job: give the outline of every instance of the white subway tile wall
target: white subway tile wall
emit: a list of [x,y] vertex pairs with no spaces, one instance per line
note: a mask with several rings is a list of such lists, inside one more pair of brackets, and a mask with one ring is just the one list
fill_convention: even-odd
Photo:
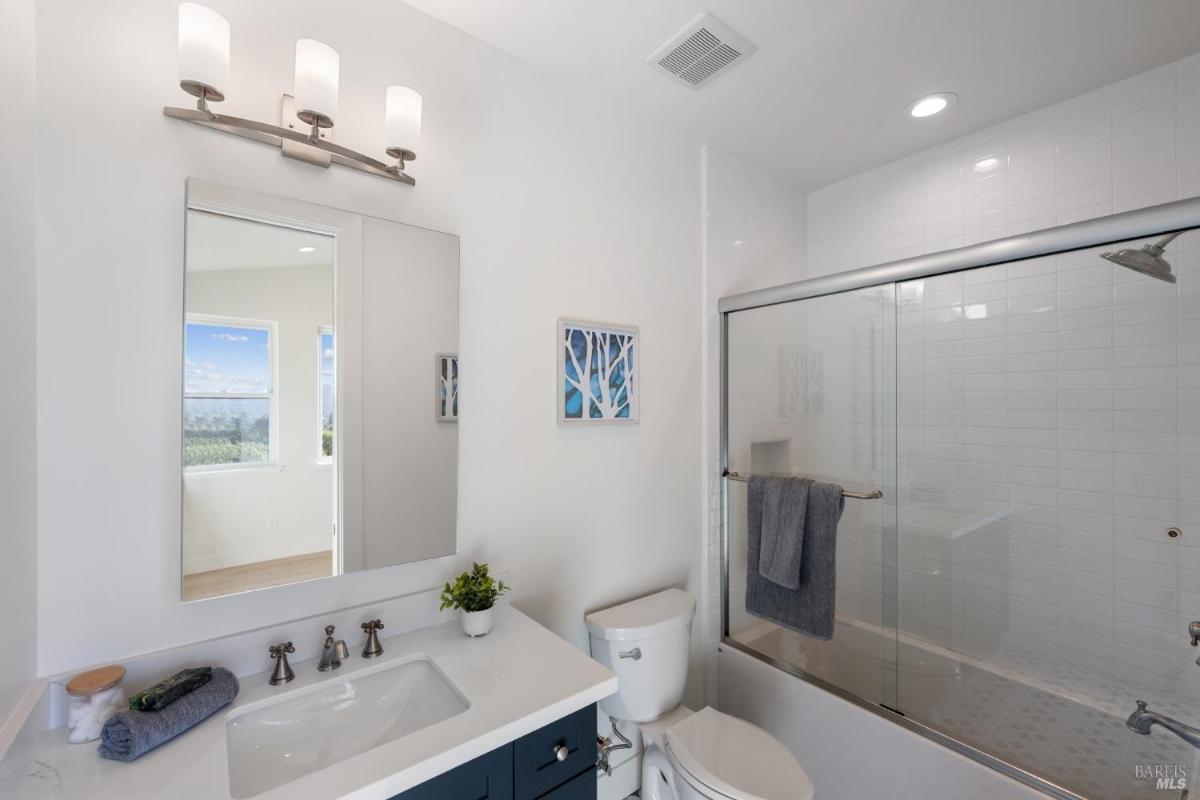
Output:
[[[1002,661],[1008,651],[1039,656],[1021,664],[1064,664],[1163,690],[1197,691],[1194,657],[1182,634],[1188,620],[1200,618],[1200,530],[1189,530],[1197,517],[1200,321],[1199,233],[1184,237],[1167,253],[1181,279],[1177,288],[1114,266],[1088,251],[914,282],[898,287],[898,409],[900,429],[901,623],[903,629],[969,654]],[[1200,194],[1200,56],[1194,56],[848,179],[808,195],[808,271],[824,274],[1053,226]],[[1184,537],[1169,540],[1163,529],[1182,525]]]
[[1200,59],[1197,55],[952,141],[943,145],[868,171],[809,194],[807,222],[808,272],[815,276],[970,244],[1200,194]]
[[[975,658],[1002,662],[1019,651],[1022,670],[1067,666],[1159,691],[1199,692],[1200,683],[1184,633],[1189,620],[1198,618],[1200,530],[1189,530],[1196,515],[1194,468],[1200,442],[1194,435],[1200,399],[1192,366],[1200,357],[1200,232],[1183,238],[1168,252],[1179,278],[1178,288],[1100,260],[1101,248],[900,284],[897,316],[901,629]],[[1169,539],[1166,529],[1178,524],[1186,533]]]

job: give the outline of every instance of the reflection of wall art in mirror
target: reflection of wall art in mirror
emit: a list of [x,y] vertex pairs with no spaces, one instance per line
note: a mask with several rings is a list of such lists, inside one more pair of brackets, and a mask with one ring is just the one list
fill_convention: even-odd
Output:
[[459,410],[459,359],[457,354],[439,353],[436,357],[436,374],[435,379],[436,401],[436,417],[439,422],[457,422]]
[[558,416],[560,424],[597,423],[632,423],[638,421],[639,383],[638,365],[640,338],[636,328],[564,320],[558,320]]

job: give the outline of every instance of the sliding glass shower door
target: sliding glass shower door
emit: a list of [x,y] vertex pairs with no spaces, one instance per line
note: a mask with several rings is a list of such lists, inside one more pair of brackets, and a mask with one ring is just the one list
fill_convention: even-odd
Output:
[[841,485],[848,491],[866,494],[882,489],[882,499],[847,498],[839,529],[836,562],[837,627],[832,641],[815,640],[755,614],[753,599],[747,604],[747,482],[727,480],[728,564],[728,636],[783,665],[798,668],[844,692],[887,707],[897,708],[896,458],[895,291],[892,284],[734,313],[728,316],[728,470],[739,475],[800,475]]
[[1179,798],[1198,752],[1161,727],[1143,737],[1124,724],[1140,699],[1154,710],[1200,725],[1200,672],[1185,632],[1200,600],[1192,500],[1200,453],[1200,323],[1195,236],[1183,236],[1169,253],[1178,284],[1122,268],[1100,254],[1145,243],[1122,243],[898,284],[899,539],[900,637],[925,653],[951,656],[939,667],[901,661],[901,708],[907,716],[1025,771],[1087,798]]
[[726,483],[726,638],[736,646],[861,703],[898,712],[894,720],[1058,797],[1095,800],[1182,799],[1200,776],[1200,751],[1161,724],[1136,732],[1125,722],[1140,702],[1185,726],[1200,727],[1200,669],[1187,627],[1200,619],[1200,235],[1192,230],[1165,248],[1174,273],[1135,271],[1104,256],[1122,248],[1137,254],[1149,240],[1114,244],[729,312],[726,317],[727,464],[735,475],[799,475],[839,484],[851,492],[883,491],[880,500],[847,497],[837,539],[835,635],[826,641],[801,634],[805,622],[755,610],[755,544],[747,525],[747,484],[732,476]]

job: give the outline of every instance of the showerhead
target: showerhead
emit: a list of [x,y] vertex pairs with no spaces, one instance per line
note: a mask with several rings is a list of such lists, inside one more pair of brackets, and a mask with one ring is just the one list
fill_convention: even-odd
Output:
[[1181,234],[1173,233],[1154,243],[1148,244],[1140,249],[1125,248],[1117,251],[1101,253],[1101,257],[1112,262],[1149,276],[1171,283],[1176,283],[1170,263],[1162,257],[1166,245]]

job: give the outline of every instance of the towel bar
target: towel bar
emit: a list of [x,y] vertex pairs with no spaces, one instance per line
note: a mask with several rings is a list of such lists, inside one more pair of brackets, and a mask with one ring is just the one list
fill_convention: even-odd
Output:
[[[883,492],[878,489],[862,492],[847,490],[843,489],[842,496],[845,497],[859,499],[879,499],[883,497]],[[749,481],[749,477],[744,477],[735,472],[725,471],[723,477],[736,481],[745,483]]]

